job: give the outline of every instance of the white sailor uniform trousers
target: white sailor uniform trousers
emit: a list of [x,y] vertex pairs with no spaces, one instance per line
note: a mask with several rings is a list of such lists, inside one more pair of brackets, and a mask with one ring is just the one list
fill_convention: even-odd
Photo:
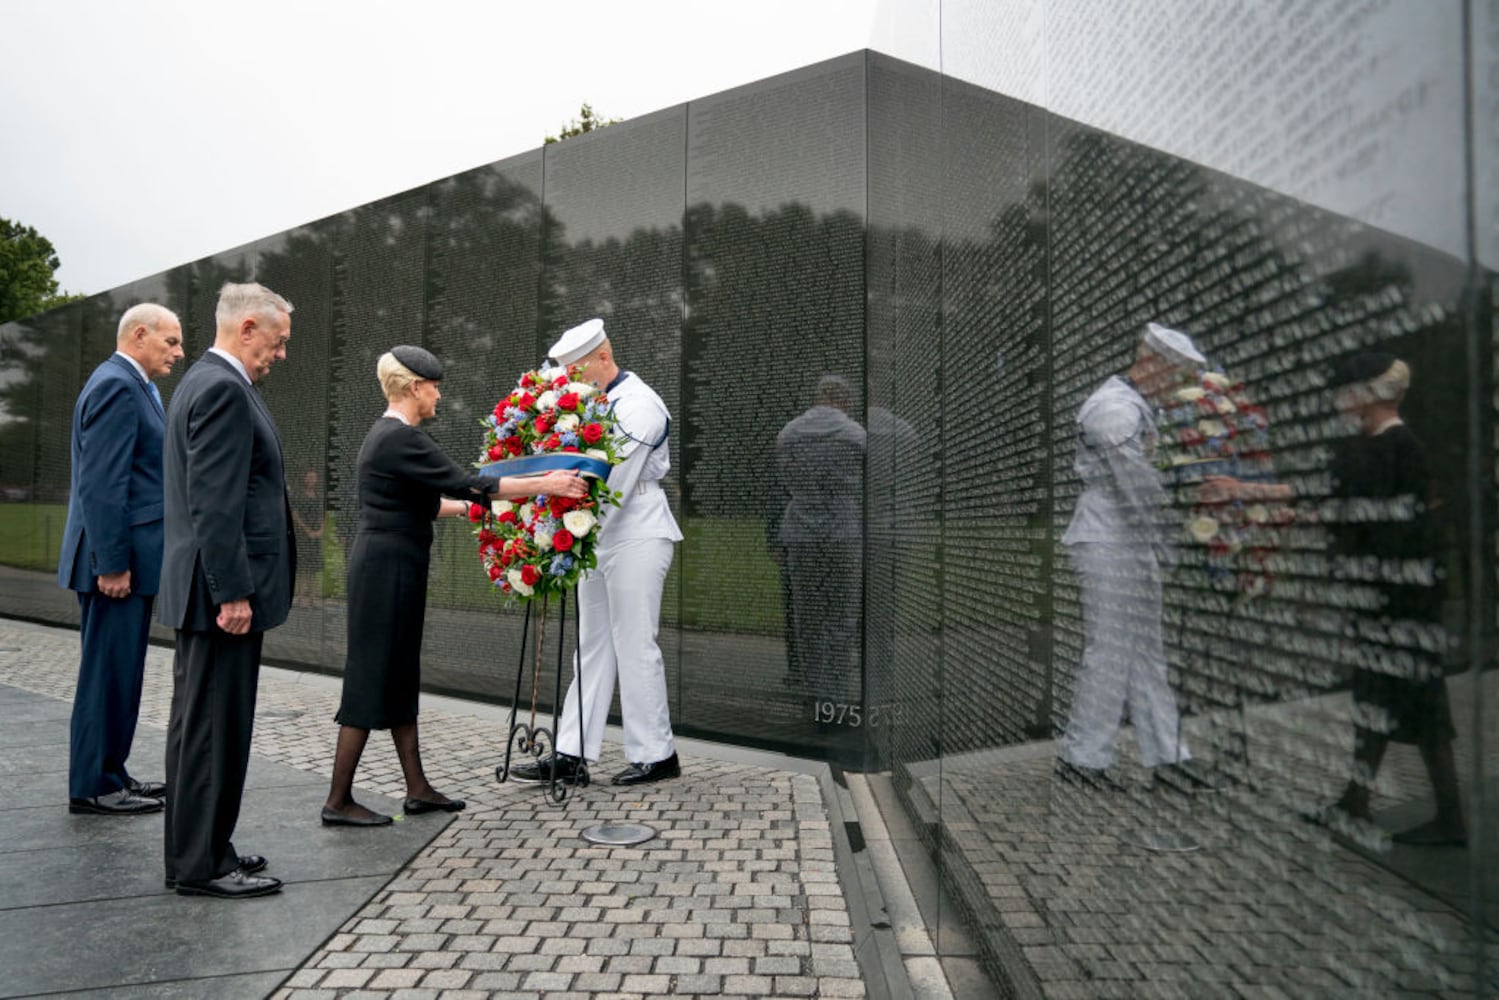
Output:
[[1127,380],[1115,375],[1087,399],[1077,415],[1079,435],[1074,468],[1085,485],[1063,540],[1080,580],[1084,623],[1084,649],[1062,747],[1062,758],[1079,767],[1106,768],[1114,758],[1114,745],[1126,708],[1135,731],[1142,764],[1147,768],[1188,759],[1190,755],[1180,739],[1179,712],[1169,684],[1162,632],[1162,566],[1173,558],[1161,524],[1167,494],[1160,473],[1153,464],[1157,440],[1154,409]]
[[[657,642],[663,586],[681,533],[659,483],[670,469],[668,445],[669,414],[661,398],[634,373],[625,373],[607,393],[612,405],[624,460],[613,467],[608,478],[609,488],[622,494],[621,506],[606,511],[599,529],[597,567],[578,584],[579,642],[570,684],[555,740],[559,752],[598,761],[615,684],[618,678],[626,759],[633,763],[653,763],[670,757],[675,748],[669,713],[663,657]],[[583,706],[583,733],[580,747],[579,697]]]

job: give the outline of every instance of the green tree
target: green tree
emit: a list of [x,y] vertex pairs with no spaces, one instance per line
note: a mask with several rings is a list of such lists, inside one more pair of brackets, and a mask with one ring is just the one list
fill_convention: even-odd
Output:
[[83,297],[60,292],[54,275],[61,263],[51,242],[33,228],[0,217],[0,323],[28,317]]
[[617,118],[607,119],[600,116],[596,113],[589,103],[585,102],[581,105],[579,116],[571,120],[561,131],[559,136],[546,135],[544,144],[551,144],[567,138],[579,135],[617,123],[623,120]]

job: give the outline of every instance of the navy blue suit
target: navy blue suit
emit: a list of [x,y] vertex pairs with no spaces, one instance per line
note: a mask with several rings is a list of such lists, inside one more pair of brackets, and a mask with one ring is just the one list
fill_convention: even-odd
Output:
[[[137,722],[153,599],[159,587],[163,546],[163,493],[162,452],[164,412],[148,381],[122,355],[114,354],[95,369],[78,397],[73,413],[71,437],[71,492],[58,569],[58,585],[78,592],[82,654],[72,713],[69,782],[70,798],[91,798],[123,789],[129,777],[126,766]],[[112,599],[97,590],[97,576],[131,571],[131,592],[126,598]]]
[[[180,881],[212,880],[236,870],[240,859],[231,839],[239,813],[252,737],[261,647],[265,631],[283,623],[289,615],[295,571],[295,546],[278,429],[260,396],[228,360],[210,351],[188,369],[175,391],[164,451],[165,499],[167,519],[163,570],[157,612],[160,622],[177,630],[173,696],[166,743],[165,876]],[[231,636],[216,625],[220,605],[242,599],[249,600],[253,616],[248,634]]]

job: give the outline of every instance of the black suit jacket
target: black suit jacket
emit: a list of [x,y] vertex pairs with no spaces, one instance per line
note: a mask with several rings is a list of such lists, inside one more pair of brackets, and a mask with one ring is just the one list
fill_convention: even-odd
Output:
[[191,631],[213,630],[220,604],[248,597],[253,611],[251,631],[265,631],[286,621],[291,603],[295,564],[295,547],[278,430],[258,392],[223,358],[209,351],[189,369],[173,394],[164,443],[165,546],[156,617],[166,626]]

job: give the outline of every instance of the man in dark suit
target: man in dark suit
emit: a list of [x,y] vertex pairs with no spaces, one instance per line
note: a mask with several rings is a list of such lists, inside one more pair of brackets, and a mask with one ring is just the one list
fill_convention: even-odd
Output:
[[126,768],[138,717],[152,607],[160,578],[163,538],[162,472],[163,406],[153,380],[168,375],[183,354],[180,321],[171,311],[150,302],[129,308],[119,322],[116,351],[93,371],[74,405],[71,436],[71,495],[58,569],[58,585],[77,592],[80,608],[81,659],[72,713],[69,770],[69,812],[117,815],[149,813],[162,810],[163,783],[137,781]]
[[263,634],[286,620],[292,600],[295,548],[278,429],[254,385],[286,356],[292,305],[276,293],[254,284],[224,284],[217,304],[215,344],[187,372],[174,394],[164,448],[166,534],[158,618],[177,632],[173,695],[167,739],[165,849],[165,879],[179,894],[241,899],[278,892],[280,880],[256,874],[267,866],[265,857],[237,854],[232,844],[248,764]]

